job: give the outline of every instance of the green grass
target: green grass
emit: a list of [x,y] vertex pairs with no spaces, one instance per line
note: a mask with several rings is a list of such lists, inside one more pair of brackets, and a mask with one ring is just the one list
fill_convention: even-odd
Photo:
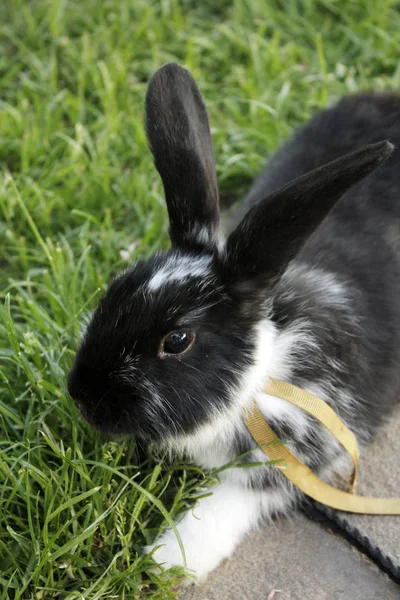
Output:
[[209,477],[189,466],[146,456],[131,440],[110,440],[95,433],[79,416],[67,397],[65,379],[79,339],[79,322],[86,309],[94,306],[111,273],[125,267],[127,253],[133,260],[167,244],[167,224],[161,184],[152,165],[143,129],[143,102],[147,81],[156,68],[169,59],[184,63],[196,76],[209,108],[222,198],[229,203],[244,191],[272,151],[317,109],[345,93],[360,89],[399,89],[400,0],[307,0],[297,1],[227,0],[195,2],[188,0],[2,0],[0,10],[0,453],[0,598],[41,600],[173,598],[180,573],[162,575],[151,572],[151,559],[140,555],[140,549],[204,487]]

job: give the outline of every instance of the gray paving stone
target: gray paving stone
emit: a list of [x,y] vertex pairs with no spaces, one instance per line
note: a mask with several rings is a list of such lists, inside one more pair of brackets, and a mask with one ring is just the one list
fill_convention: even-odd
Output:
[[180,600],[267,600],[268,595],[274,588],[281,591],[274,596],[274,600],[400,600],[400,588],[384,574],[371,562],[353,548],[346,541],[323,529],[316,523],[310,521],[300,514],[290,520],[282,520],[275,524],[267,526],[247,537],[230,559],[226,561],[211,575],[205,584],[184,589],[179,596]]
[[[372,443],[363,448],[360,457],[360,464],[357,488],[357,493],[366,496],[399,498],[400,504],[400,462],[397,458],[400,454],[400,405],[394,412],[386,425],[380,428]],[[389,556],[395,565],[400,567],[400,516],[375,516],[340,513],[341,518],[359,530],[361,534],[369,538],[373,545],[379,547],[383,554]]]

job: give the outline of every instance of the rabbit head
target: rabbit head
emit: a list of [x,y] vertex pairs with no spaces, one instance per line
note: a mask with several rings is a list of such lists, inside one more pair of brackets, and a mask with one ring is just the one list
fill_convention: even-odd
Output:
[[391,153],[391,145],[385,142],[363,148],[295,180],[254,206],[235,229],[225,238],[219,232],[219,200],[212,144],[207,114],[198,88],[190,72],[175,64],[166,64],[152,77],[146,97],[146,129],[155,164],[163,182],[170,223],[171,250],[135,264],[112,282],[89,323],[68,378],[68,389],[87,420],[99,429],[112,433],[134,434],[148,441],[158,441],[186,435],[205,425],[212,427],[217,415],[226,414],[243,406],[268,374],[268,357],[273,351],[273,327],[269,291],[301,247],[347,189],[374,170]]

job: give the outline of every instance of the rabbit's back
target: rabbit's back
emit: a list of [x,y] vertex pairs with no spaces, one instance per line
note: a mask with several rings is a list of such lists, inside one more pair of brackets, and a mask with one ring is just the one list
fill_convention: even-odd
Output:
[[281,328],[292,327],[301,322],[307,322],[319,348],[307,356],[301,355],[295,360],[294,375],[300,384],[311,382],[337,396],[337,409],[363,438],[367,436],[400,398],[400,96],[384,94],[366,94],[346,97],[335,106],[319,113],[288,142],[272,159],[249,193],[245,203],[247,207],[297,177],[364,145],[387,139],[397,147],[386,164],[348,191],[309,239],[287,270],[277,287],[275,299],[275,317]]
[[365,145],[385,140],[392,142],[397,148],[390,160],[380,169],[371,175],[366,186],[374,194],[374,188],[370,186],[373,179],[373,187],[379,182],[379,186],[385,186],[385,192],[392,183],[392,193],[400,185],[398,172],[400,161],[400,94],[384,94],[365,93],[345,97],[337,104],[316,114],[305,126],[270,159],[265,169],[255,182],[244,201],[243,210],[247,210],[253,204],[264,199],[273,191],[302,175]]

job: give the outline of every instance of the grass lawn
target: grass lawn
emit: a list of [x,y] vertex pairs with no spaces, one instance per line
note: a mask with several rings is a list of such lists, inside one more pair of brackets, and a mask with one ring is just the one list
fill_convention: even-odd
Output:
[[94,432],[80,417],[67,396],[65,379],[79,339],[79,326],[86,311],[95,305],[112,273],[168,244],[166,212],[161,183],[153,167],[142,124],[144,95],[150,75],[164,62],[175,59],[192,70],[205,97],[210,114],[221,193],[226,203],[244,192],[271,152],[316,110],[343,94],[368,87],[375,90],[400,89],[400,0],[372,0],[215,0],[1,0],[0,14],[0,600],[175,598],[179,573],[163,575],[151,573],[152,561],[138,552],[210,479],[196,468],[180,463],[168,465],[159,457],[150,458],[129,439],[109,439]]

